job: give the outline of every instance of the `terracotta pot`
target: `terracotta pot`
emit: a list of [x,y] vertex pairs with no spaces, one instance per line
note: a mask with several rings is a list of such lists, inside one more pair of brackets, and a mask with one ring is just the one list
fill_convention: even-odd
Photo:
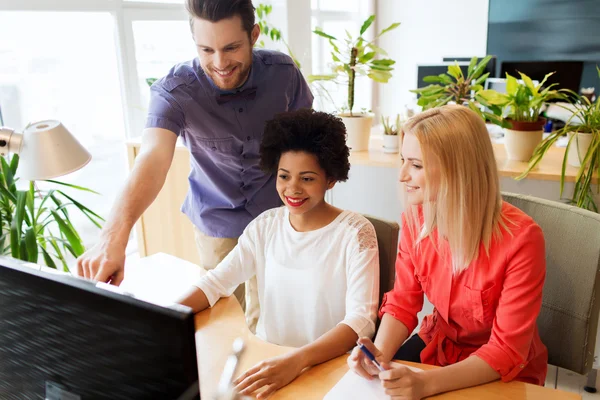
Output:
[[532,122],[525,122],[509,120],[513,127],[504,129],[504,142],[508,157],[508,159],[518,161],[528,161],[531,157],[535,149],[542,139],[543,135],[543,128],[547,119],[539,117],[538,121]]

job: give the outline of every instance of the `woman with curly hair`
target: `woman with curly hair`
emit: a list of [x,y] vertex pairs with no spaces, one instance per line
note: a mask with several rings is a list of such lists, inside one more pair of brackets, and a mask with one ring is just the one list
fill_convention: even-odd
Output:
[[345,127],[340,119],[329,114],[305,109],[278,115],[266,124],[260,151],[262,170],[277,174],[276,189],[285,206],[264,212],[248,225],[234,250],[215,268],[198,281],[181,302],[197,311],[212,307],[221,297],[231,295],[236,287],[254,276],[257,280],[260,309],[256,331],[259,338],[278,345],[297,347],[295,351],[264,361],[240,376],[236,382],[238,390],[245,395],[266,387],[257,397],[265,398],[297,377],[303,369],[342,355],[351,349],[359,337],[370,337],[374,334],[379,292],[379,266],[377,242],[373,225],[361,215],[336,208],[325,201],[325,193],[339,181],[347,180],[350,166]]

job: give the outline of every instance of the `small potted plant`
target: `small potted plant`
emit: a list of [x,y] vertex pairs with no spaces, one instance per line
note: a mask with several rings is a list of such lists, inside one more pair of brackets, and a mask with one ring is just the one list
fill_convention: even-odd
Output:
[[383,153],[398,153],[399,149],[399,136],[398,134],[401,128],[401,123],[400,116],[399,113],[396,117],[395,125],[389,123],[389,117],[381,117],[382,124],[383,128]]
[[554,99],[567,99],[562,90],[553,90],[554,84],[542,89],[543,84],[554,73],[547,74],[539,84],[535,85],[528,75],[520,73],[521,82],[507,73],[506,93],[500,93],[494,90],[482,90],[476,93],[476,99],[483,105],[493,110],[495,114],[505,120],[511,126],[504,128],[504,138],[506,151],[509,159],[519,161],[529,161],[536,147],[543,138],[543,127],[547,121],[540,114],[547,101]]
[[392,76],[394,60],[387,58],[378,60],[377,56],[387,54],[384,50],[375,45],[375,41],[384,34],[398,27],[401,23],[394,23],[384,29],[372,40],[365,39],[363,35],[375,20],[375,15],[371,15],[363,23],[358,36],[354,39],[348,32],[348,37],[342,41],[324,32],[320,28],[314,29],[314,33],[328,40],[332,48],[331,56],[333,61],[333,73],[324,75],[312,75],[308,77],[310,83],[318,81],[331,81],[341,84],[347,85],[347,105],[342,108],[348,111],[338,114],[345,124],[348,135],[347,141],[351,151],[362,151],[368,149],[369,139],[373,117],[371,113],[366,112],[354,113],[355,87],[356,76],[366,76],[379,83],[387,83]]
[[[562,164],[560,184],[560,195],[562,198],[564,186],[566,167],[567,163],[579,168],[576,178],[573,195],[570,202],[578,207],[598,212],[597,204],[595,204],[591,186],[594,172],[600,172],[600,99],[593,102],[587,97],[572,93],[576,101],[573,114],[566,123],[564,127],[552,133],[537,146],[526,170],[517,179],[524,179],[530,171],[537,166],[546,153],[560,137],[567,134],[568,142]],[[600,79],[600,70],[597,66],[598,75]],[[600,186],[596,189],[600,190]]]

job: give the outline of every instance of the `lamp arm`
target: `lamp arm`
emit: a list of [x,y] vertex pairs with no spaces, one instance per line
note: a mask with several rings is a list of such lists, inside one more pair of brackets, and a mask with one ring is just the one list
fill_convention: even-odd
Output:
[[6,127],[0,127],[0,155],[7,157],[8,153],[19,154],[22,144],[23,134],[15,132],[13,129]]

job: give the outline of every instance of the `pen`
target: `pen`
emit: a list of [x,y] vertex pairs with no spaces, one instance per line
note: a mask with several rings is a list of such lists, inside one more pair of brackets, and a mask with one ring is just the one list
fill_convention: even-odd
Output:
[[367,356],[380,371],[385,371],[385,370],[376,360],[373,354],[362,344],[358,344],[359,349]]

